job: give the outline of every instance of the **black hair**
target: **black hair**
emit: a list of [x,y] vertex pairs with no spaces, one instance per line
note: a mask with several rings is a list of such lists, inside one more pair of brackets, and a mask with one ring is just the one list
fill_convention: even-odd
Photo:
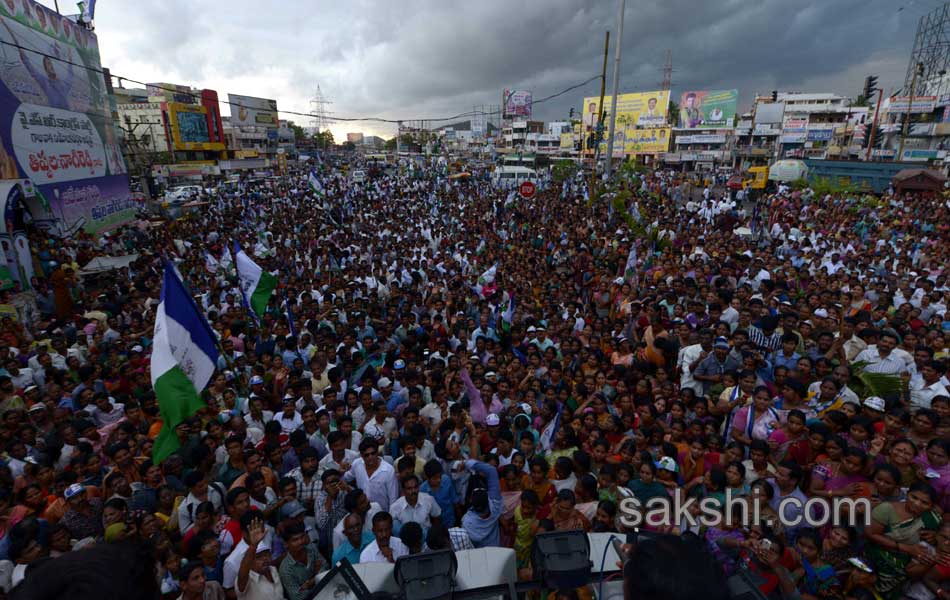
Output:
[[[707,552],[703,545],[692,539],[672,536],[661,536],[639,541],[630,558],[625,562],[623,571],[624,577],[625,597],[655,600],[692,600],[700,597],[710,600],[728,600],[729,594],[722,568],[712,555]],[[690,569],[681,569],[684,564],[689,565]]]
[[400,540],[408,547],[411,548],[417,546],[421,546],[423,539],[423,530],[420,524],[414,521],[410,521],[402,525],[399,535]]

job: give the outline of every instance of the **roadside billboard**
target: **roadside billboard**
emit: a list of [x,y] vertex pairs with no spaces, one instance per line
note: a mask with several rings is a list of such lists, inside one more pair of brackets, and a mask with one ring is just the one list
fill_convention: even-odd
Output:
[[834,135],[834,128],[817,128],[815,129],[808,129],[806,136],[806,141],[830,141]]
[[277,128],[279,122],[276,100],[232,94],[228,94],[231,114],[231,124],[238,126],[257,126],[271,128]]
[[532,114],[533,95],[531,91],[523,90],[514,90],[504,89],[503,94],[504,118],[523,117],[530,118]]
[[[667,127],[644,129],[628,129],[625,133],[625,138],[623,141],[623,151],[625,155],[633,155],[654,154],[666,152],[669,148],[671,128]],[[615,149],[617,145],[617,141],[615,139]]]
[[[632,132],[638,129],[660,128],[667,123],[667,114],[669,103],[669,90],[632,93],[617,95],[616,135],[624,139],[635,137]],[[596,130],[600,113],[600,97],[589,97],[584,99],[582,121],[584,128],[585,149],[588,148],[590,134]],[[606,128],[610,121],[607,113],[611,107],[612,96],[604,96],[605,113],[604,134],[606,138]],[[617,142],[615,138],[615,157],[617,154]],[[668,131],[665,138],[667,146],[669,139]],[[607,146],[602,142],[602,150]]]
[[221,151],[225,149],[225,145],[220,142],[211,142],[208,125],[208,111],[206,107],[201,105],[182,104],[167,102],[169,129],[172,136],[173,149],[180,151],[184,150],[193,151]]
[[687,91],[681,95],[679,127],[689,129],[720,128],[729,128],[733,126],[737,108],[738,90],[719,90]]
[[934,111],[936,107],[936,96],[914,96],[912,102],[910,97],[906,96],[897,96],[889,99],[888,111],[892,113],[904,113],[908,112],[908,106],[910,114],[919,114],[930,113]]
[[23,203],[32,214],[34,222],[47,224],[55,233],[68,234],[83,229],[92,233],[122,225],[134,217],[135,206],[130,194],[126,169],[111,116],[106,84],[102,75],[97,40],[94,34],[32,0],[0,1],[0,36],[3,67],[0,71],[0,179],[31,179],[36,196]]

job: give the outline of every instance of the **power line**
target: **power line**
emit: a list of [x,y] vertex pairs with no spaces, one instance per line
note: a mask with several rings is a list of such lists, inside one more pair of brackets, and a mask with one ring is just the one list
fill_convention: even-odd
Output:
[[[494,113],[478,111],[470,111],[451,116],[434,118],[396,118],[368,117],[328,117],[328,120],[347,122],[367,121],[397,124],[404,121],[420,121],[443,122],[479,115],[489,115]],[[45,57],[103,75],[107,74],[104,70],[62,59],[53,55],[1,39],[0,43],[37,54]],[[122,81],[126,81],[140,85],[191,97],[200,100],[200,96],[193,92],[184,92],[178,89],[154,84],[150,84],[109,72],[108,76]],[[540,104],[579,88],[601,78],[599,74],[585,81],[576,84],[561,91],[533,102],[533,104]],[[314,113],[306,113],[289,110],[278,110],[280,114],[299,116],[314,119]],[[219,98],[219,103],[231,106],[244,107],[239,103],[227,101]]]

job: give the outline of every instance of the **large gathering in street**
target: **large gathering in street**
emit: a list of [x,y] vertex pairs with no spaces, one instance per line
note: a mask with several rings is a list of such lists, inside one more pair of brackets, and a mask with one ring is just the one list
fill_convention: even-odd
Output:
[[905,5],[914,14],[896,76],[861,75],[856,86],[792,87],[761,91],[676,73],[671,52],[657,60],[664,82],[641,85],[621,73],[625,1],[607,3],[587,81],[505,87],[460,115],[421,120],[393,93],[394,113],[368,118],[318,92],[306,113],[277,100],[170,83],[144,83],[106,68],[106,40],[125,8],[108,3],[96,31],[94,0],[63,10],[30,0],[5,0],[0,12],[0,201],[0,599],[299,600],[404,600],[503,598],[510,600],[934,600],[950,597],[950,195],[945,146],[950,138],[950,54],[937,39],[950,31],[950,4]]

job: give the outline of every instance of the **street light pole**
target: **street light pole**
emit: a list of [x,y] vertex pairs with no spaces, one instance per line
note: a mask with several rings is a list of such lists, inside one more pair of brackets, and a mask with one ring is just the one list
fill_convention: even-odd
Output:
[[918,76],[923,74],[924,67],[923,63],[917,63],[911,82],[910,94],[907,111],[905,115],[904,121],[901,133],[899,148],[896,158],[897,161],[901,161],[904,147],[905,139],[908,133],[916,86]]
[[607,143],[607,153],[605,165],[605,180],[609,180],[611,172],[615,131],[618,94],[621,53],[624,19],[625,0],[619,0],[618,19],[618,34],[615,46],[615,59],[613,73],[613,88],[611,102],[609,129],[609,133]]

